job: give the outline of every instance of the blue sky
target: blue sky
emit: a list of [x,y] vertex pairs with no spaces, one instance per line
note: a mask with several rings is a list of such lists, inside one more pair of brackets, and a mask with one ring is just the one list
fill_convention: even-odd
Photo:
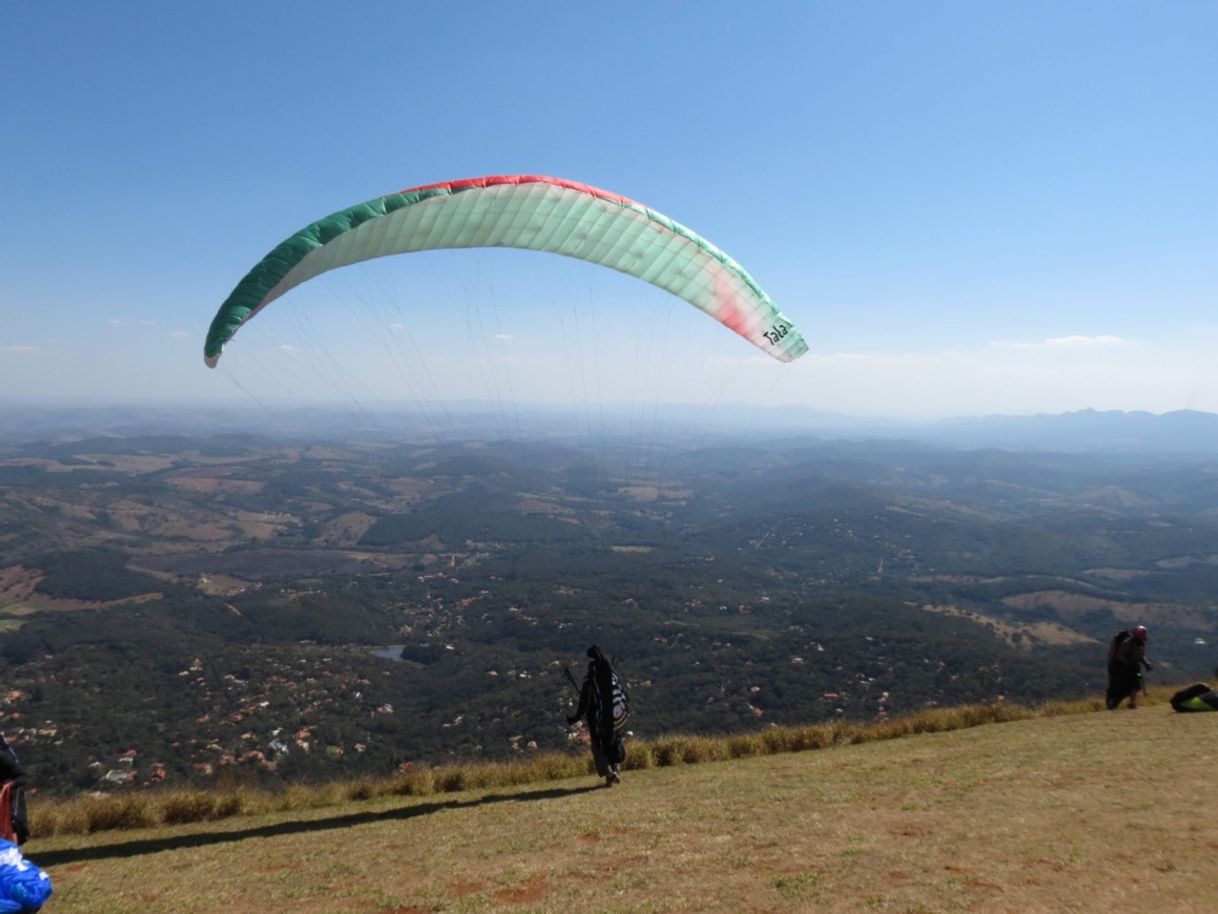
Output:
[[[0,101],[4,110],[0,178],[7,214],[0,228],[0,400],[232,400],[501,396],[524,402],[559,398],[796,403],[834,412],[909,417],[1100,408],[1218,410],[1218,62],[1218,5],[1209,2],[895,3],[327,3],[9,3],[0,8]],[[216,372],[202,366],[202,340],[214,310],[249,267],[285,236],[330,211],[404,187],[448,179],[519,172],[551,174],[604,187],[644,202],[695,229],[743,263],[807,337],[813,351],[791,366],[766,363],[746,344],[679,302],[601,269],[520,252],[446,252],[378,262],[321,278],[275,303],[239,334]]]

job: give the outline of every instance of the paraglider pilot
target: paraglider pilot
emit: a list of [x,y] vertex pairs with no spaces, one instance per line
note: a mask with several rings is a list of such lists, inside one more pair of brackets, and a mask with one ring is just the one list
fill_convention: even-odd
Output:
[[626,753],[624,745],[625,727],[629,712],[626,693],[610,662],[595,644],[586,650],[590,661],[581,689],[578,709],[566,720],[571,726],[584,718],[591,740],[591,748],[597,774],[606,779],[606,786],[610,787],[620,782],[620,765],[625,761]]
[[1112,639],[1108,654],[1108,675],[1107,706],[1109,710],[1115,710],[1125,698],[1129,699],[1128,707],[1135,710],[1138,692],[1144,690],[1142,674],[1143,669],[1150,671],[1153,667],[1146,661],[1147,629],[1142,624],[1121,632]]
[[26,774],[14,751],[2,735],[0,735],[0,837],[20,845],[26,841],[29,835],[28,821],[25,798]]

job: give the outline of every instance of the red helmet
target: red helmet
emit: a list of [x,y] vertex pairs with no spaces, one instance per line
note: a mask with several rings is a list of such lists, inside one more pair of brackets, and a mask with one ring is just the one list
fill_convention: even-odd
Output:
[[1142,625],[1136,625],[1131,631],[1131,635],[1140,642],[1145,643],[1148,641],[1148,633],[1146,627]]

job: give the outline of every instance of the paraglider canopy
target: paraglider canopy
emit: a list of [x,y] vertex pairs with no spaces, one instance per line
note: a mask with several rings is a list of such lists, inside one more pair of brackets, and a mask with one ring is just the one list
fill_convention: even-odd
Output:
[[808,350],[803,337],[744,268],[713,244],[674,220],[626,197],[565,179],[531,175],[510,175],[466,179],[410,188],[344,209],[308,225],[279,244],[248,272],[221,306],[211,324],[204,347],[205,363],[214,368],[224,347],[242,325],[271,302],[299,284],[332,269],[388,255],[448,248],[509,247],[554,253],[602,265],[646,281],[687,301],[780,361],[791,362]]

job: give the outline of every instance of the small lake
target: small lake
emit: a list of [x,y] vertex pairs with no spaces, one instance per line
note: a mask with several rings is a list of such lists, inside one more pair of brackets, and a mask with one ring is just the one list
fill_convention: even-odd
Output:
[[401,653],[405,645],[397,644],[372,649],[371,653],[375,656],[394,661],[402,661]]

